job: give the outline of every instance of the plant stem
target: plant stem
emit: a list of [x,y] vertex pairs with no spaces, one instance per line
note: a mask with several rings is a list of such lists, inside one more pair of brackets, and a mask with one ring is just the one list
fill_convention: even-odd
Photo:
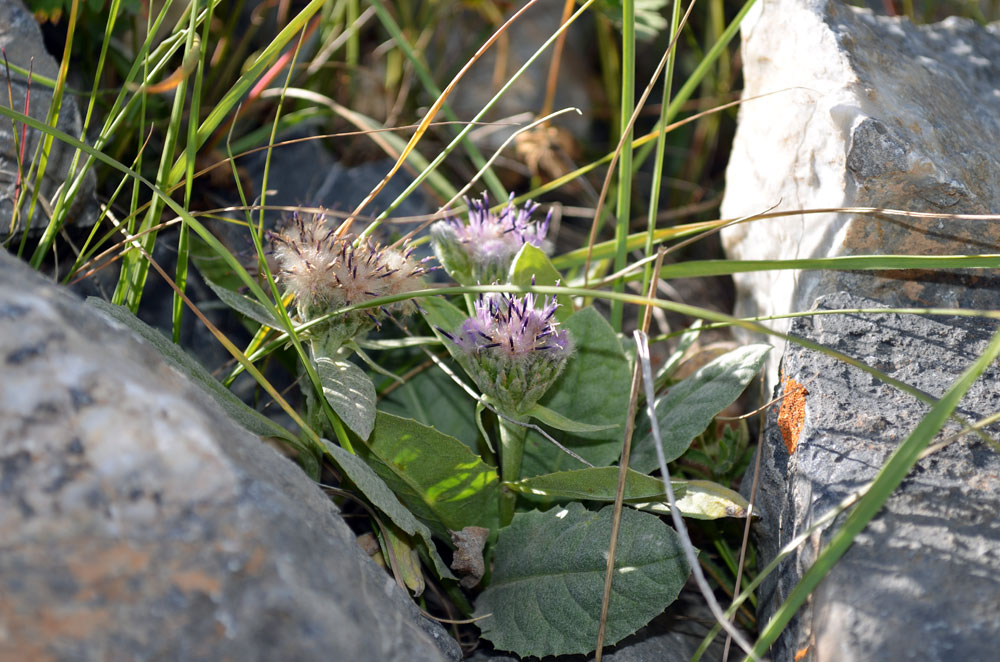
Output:
[[[627,251],[626,246],[629,227],[633,152],[631,118],[634,109],[635,45],[634,25],[635,15],[635,0],[623,0],[622,35],[622,64],[621,131],[628,134],[623,144],[619,165],[615,237],[616,246],[615,271],[619,271],[625,267],[627,260]],[[623,307],[621,303],[613,301],[611,307],[610,320],[612,327],[619,332],[622,327]],[[613,287],[615,292],[624,292],[624,280],[618,280]]]
[[[506,482],[514,482],[520,479],[521,466],[525,441],[528,428],[503,416],[499,416],[500,444],[500,465],[501,481]],[[506,526],[511,523],[514,513],[518,493],[503,487],[500,499],[500,527]]]

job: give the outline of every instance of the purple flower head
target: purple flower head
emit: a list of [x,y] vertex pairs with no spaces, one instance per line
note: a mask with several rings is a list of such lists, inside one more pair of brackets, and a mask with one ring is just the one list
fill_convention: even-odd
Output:
[[481,294],[475,305],[475,315],[467,319],[455,333],[446,335],[461,351],[457,360],[476,382],[480,389],[497,403],[503,411],[513,414],[521,414],[536,404],[560,374],[572,352],[572,341],[568,331],[559,327],[555,315],[558,305],[554,299],[546,298],[541,308],[535,308],[536,297],[529,293],[522,297],[506,294]]
[[437,222],[431,229],[431,237],[435,252],[439,260],[452,277],[461,284],[490,283],[496,281],[506,281],[511,262],[523,245],[531,244],[537,247],[544,247],[551,213],[541,222],[529,220],[539,204],[529,201],[519,208],[513,204],[513,193],[509,203],[497,214],[490,212],[488,198],[485,193],[481,200],[465,200],[468,207],[468,224],[454,218]]

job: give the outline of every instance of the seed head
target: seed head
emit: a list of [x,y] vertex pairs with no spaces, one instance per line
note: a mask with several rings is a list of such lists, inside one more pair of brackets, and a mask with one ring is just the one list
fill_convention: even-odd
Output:
[[457,331],[445,335],[461,350],[457,360],[485,394],[489,395],[506,413],[520,414],[534,406],[560,374],[572,352],[572,341],[568,331],[560,328],[554,316],[558,306],[554,299],[546,299],[540,309],[535,307],[536,297],[530,293],[522,297],[505,294],[481,294],[475,305],[475,315],[467,319]]
[[452,277],[461,284],[491,283],[495,281],[506,281],[511,262],[522,246],[527,243],[540,247],[544,246],[549,224],[549,217],[540,222],[531,221],[530,216],[539,206],[530,201],[520,208],[514,206],[512,193],[510,202],[497,214],[490,212],[488,198],[485,193],[481,200],[465,200],[469,209],[467,225],[458,219],[448,219],[435,223],[431,228],[431,240],[438,259]]
[[[346,306],[363,303],[375,298],[413,291],[422,287],[421,276],[428,271],[423,262],[410,259],[411,251],[382,247],[370,240],[356,244],[356,236],[336,237],[324,214],[302,216],[294,213],[291,220],[282,232],[269,234],[278,267],[277,276],[285,291],[294,295],[298,311],[303,320],[309,320]],[[385,314],[393,312],[408,314],[416,307],[411,300],[403,300],[375,310],[356,311],[331,319],[341,342],[380,323]]]

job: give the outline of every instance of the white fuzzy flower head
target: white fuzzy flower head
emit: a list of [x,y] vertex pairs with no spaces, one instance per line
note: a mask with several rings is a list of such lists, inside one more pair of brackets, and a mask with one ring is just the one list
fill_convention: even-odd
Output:
[[[293,294],[301,319],[309,320],[350,305],[362,304],[372,299],[406,293],[423,287],[421,277],[428,271],[423,262],[411,259],[412,248],[397,249],[381,246],[369,240],[356,243],[357,238],[351,234],[339,238],[323,214],[309,215],[294,214],[281,233],[270,233],[269,237],[278,267],[277,276],[286,293]],[[331,325],[341,342],[378,325],[384,316],[394,312],[409,314],[416,308],[412,300],[407,299],[374,309],[360,310],[332,318]]]

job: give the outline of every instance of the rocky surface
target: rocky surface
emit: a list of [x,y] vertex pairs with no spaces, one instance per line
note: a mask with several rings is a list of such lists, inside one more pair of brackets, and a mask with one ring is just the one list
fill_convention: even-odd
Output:
[[[727,177],[723,215],[736,217],[777,208],[799,210],[839,207],[879,207],[937,214],[1000,214],[1000,95],[1000,28],[954,18],[924,27],[827,0],[775,0],[759,4],[742,26],[745,98]],[[802,609],[770,652],[774,662],[991,659],[1000,636],[1000,524],[1000,455],[979,439],[967,436],[920,462]],[[849,493],[869,482],[929,409],[927,405],[848,365],[789,343],[776,392],[787,397],[769,411],[763,442],[755,533],[762,564]],[[926,255],[1000,253],[1000,224],[994,221],[817,212],[758,222],[727,229],[723,241],[730,258],[778,259],[877,254]],[[819,308],[935,307],[1000,308],[1000,280],[996,271],[971,272],[888,271],[878,272],[772,271],[737,276],[737,315],[764,315]],[[984,347],[996,324],[981,319],[859,314],[796,319],[790,331],[839,350],[934,396],[941,396]],[[784,600],[828,538],[816,535],[760,587],[758,610],[762,624]],[[972,420],[1000,411],[999,369],[993,365],[959,407],[962,415]],[[996,425],[987,434],[1000,440]],[[768,378],[779,376],[774,364]]]
[[[19,0],[0,0],[0,43],[10,64],[32,70],[35,74],[54,79],[58,76],[58,63],[45,49],[40,29],[34,18]],[[24,225],[11,228],[18,177],[17,151],[11,121],[5,119],[0,122],[0,219],[4,219],[0,231],[0,240]],[[54,203],[60,186],[65,183],[75,151],[56,139],[52,145],[40,194],[49,206]],[[85,203],[93,198],[96,179],[92,171],[85,176],[85,180],[71,207],[68,222],[92,223],[96,217],[91,206]],[[75,137],[81,137],[82,124],[75,98],[64,94],[56,128]],[[30,87],[30,104],[27,114],[40,121],[46,121],[52,100],[52,89],[34,81]],[[28,90],[27,77],[10,69],[11,98],[4,89],[0,103],[19,112],[25,112],[25,98]],[[23,148],[24,160],[21,170],[26,178],[43,134],[33,129],[27,129],[25,145],[21,143],[21,125],[17,125],[16,145]],[[41,231],[47,223],[48,217],[37,208],[30,227]],[[21,207],[21,214],[27,214],[30,194]]]
[[[1000,637],[1000,519],[1000,455],[975,436],[968,435],[921,461],[815,592],[771,652],[773,661],[856,662],[871,660],[991,660]],[[873,479],[892,451],[905,439],[930,407],[856,368],[790,343],[782,360],[783,394],[791,396],[769,409],[756,506],[761,517],[755,531],[759,552],[765,561],[845,497]],[[938,398],[981,352],[997,326],[976,318],[853,314],[797,318],[790,332],[840,351]],[[789,593],[827,539],[816,536],[788,558],[760,588],[758,610],[764,623]],[[974,384],[957,411],[971,422],[1000,411],[1000,365],[995,364]],[[819,309],[872,308],[877,302],[843,292],[822,297],[816,304]],[[958,428],[950,422],[936,442],[945,439]],[[1000,424],[986,429],[994,440],[1000,439]]]
[[459,647],[440,626],[424,618],[388,575],[365,557],[334,506],[297,467],[225,417],[219,409],[134,336],[2,252],[0,268],[0,528],[0,660],[75,660],[140,659],[205,660],[458,660]]
[[[869,11],[826,0],[775,0],[760,4],[742,25],[745,98],[771,95],[743,103],[727,176],[722,215],[735,217],[762,212],[777,204],[780,211],[840,207],[881,207],[920,212],[988,214],[1000,212],[1000,150],[1000,97],[996,92],[1000,71],[1000,25],[978,26],[970,20],[951,18],[935,25],[915,26],[905,19],[875,16]],[[723,241],[730,257],[741,259],[780,259],[872,254],[955,254],[1000,253],[1000,224],[994,221],[826,213],[790,216],[741,225],[724,231]],[[843,289],[858,292],[887,304],[997,308],[1000,286],[996,271],[970,274],[915,272],[809,272],[775,271],[737,275],[737,315],[768,315],[808,309],[817,296]]]

